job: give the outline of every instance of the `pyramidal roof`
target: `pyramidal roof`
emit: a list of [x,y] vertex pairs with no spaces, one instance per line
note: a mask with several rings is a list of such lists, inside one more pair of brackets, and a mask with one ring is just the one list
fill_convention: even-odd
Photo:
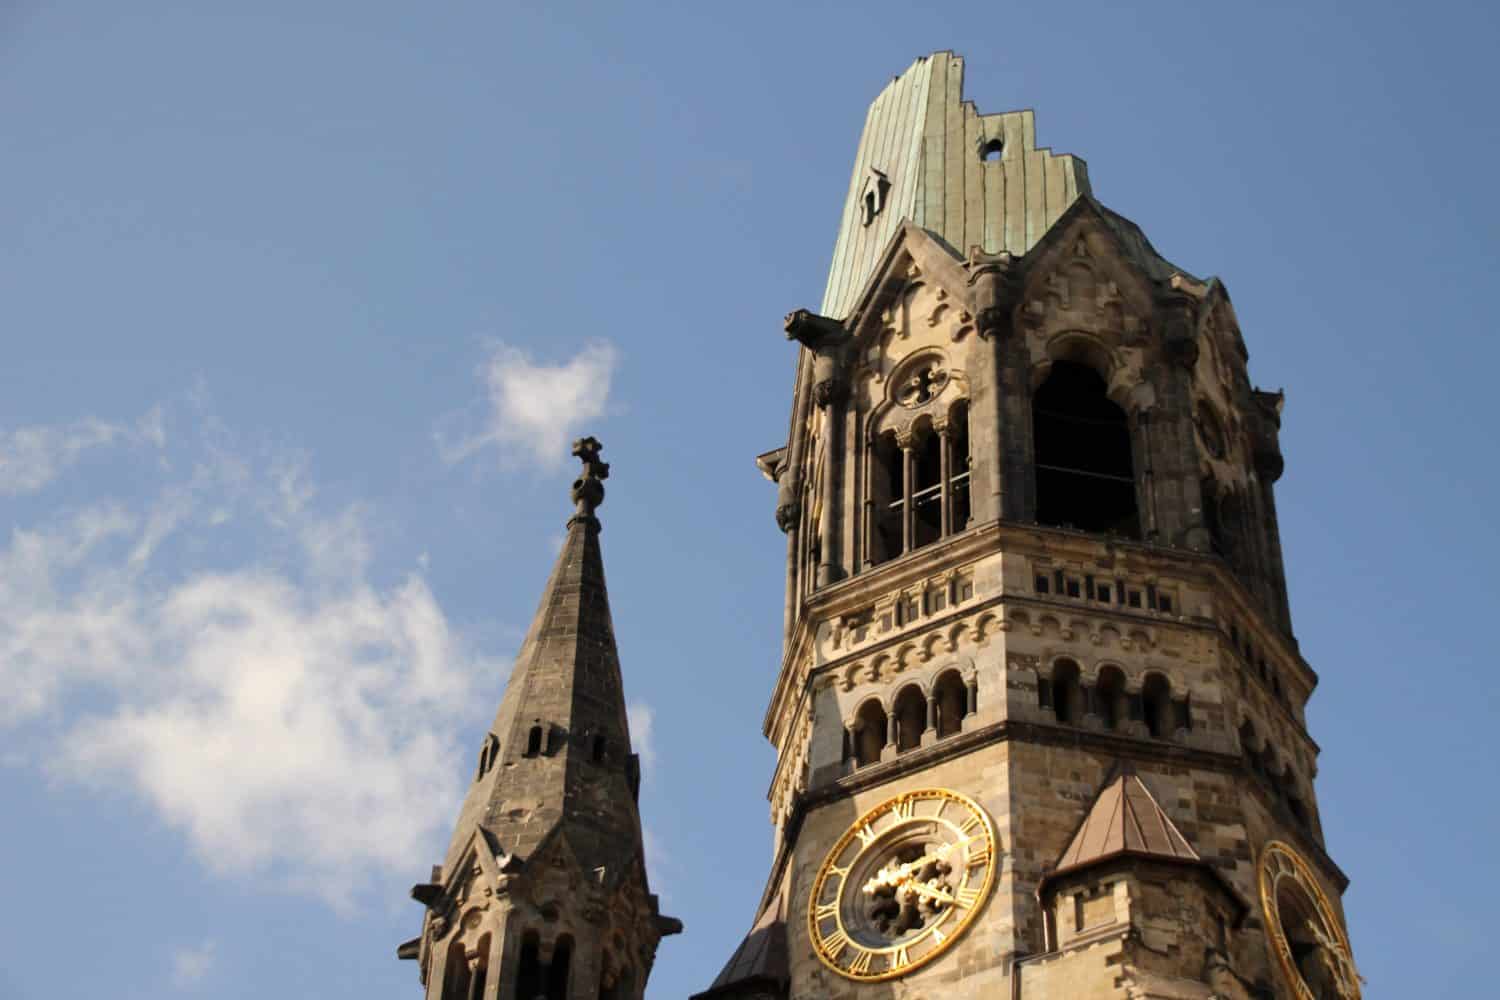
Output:
[[577,508],[533,620],[519,652],[458,819],[443,868],[450,873],[477,828],[500,857],[523,860],[560,839],[580,865],[612,881],[630,869],[642,869],[640,823],[635,799],[639,780],[638,760],[631,749],[619,662],[605,582],[596,509],[603,499],[608,465],[599,460],[599,442],[586,437],[573,445],[584,466],[570,493]]
[[1201,859],[1154,798],[1131,766],[1123,765],[1114,778],[1100,792],[1050,876],[1082,868],[1121,855],[1143,856],[1179,862],[1198,863]]
[[769,985],[779,988],[784,987],[790,976],[785,917],[785,891],[778,893],[767,906],[708,990],[694,996],[692,1000],[704,1000],[731,991],[747,990],[756,985]]

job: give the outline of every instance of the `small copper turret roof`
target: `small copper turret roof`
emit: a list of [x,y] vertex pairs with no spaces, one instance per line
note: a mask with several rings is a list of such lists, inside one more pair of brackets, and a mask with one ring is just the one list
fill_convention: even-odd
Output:
[[1121,855],[1133,855],[1187,863],[1198,863],[1201,859],[1157,802],[1129,764],[1122,766],[1114,778],[1101,791],[1050,876],[1082,868]]

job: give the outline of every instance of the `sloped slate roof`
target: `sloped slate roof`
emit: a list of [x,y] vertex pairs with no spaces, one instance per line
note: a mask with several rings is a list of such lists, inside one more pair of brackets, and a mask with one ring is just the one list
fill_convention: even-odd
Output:
[[1144,856],[1179,862],[1196,863],[1202,860],[1157,802],[1132,768],[1125,766],[1100,792],[1051,875],[1079,869],[1119,855]]
[[737,988],[761,984],[783,986],[789,980],[789,969],[783,897],[779,892],[767,906],[708,990],[696,995],[692,1000],[729,995]]

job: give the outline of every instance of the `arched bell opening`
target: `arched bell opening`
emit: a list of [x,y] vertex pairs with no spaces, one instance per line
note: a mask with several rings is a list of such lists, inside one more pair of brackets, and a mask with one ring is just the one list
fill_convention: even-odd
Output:
[[523,936],[520,954],[517,968],[515,996],[520,997],[534,998],[545,995],[545,970],[540,957],[540,939],[536,931],[527,931]]
[[903,454],[892,431],[878,436],[871,449],[870,490],[871,494],[869,507],[870,529],[868,560],[873,566],[899,556],[903,551],[904,488]]
[[895,700],[893,711],[896,717],[897,741],[898,752],[914,749],[920,745],[921,737],[926,727],[927,702],[920,688],[913,684],[902,689]]
[[1176,727],[1170,683],[1162,674],[1152,673],[1146,677],[1142,690],[1142,701],[1144,721],[1151,737],[1158,739],[1171,739]]
[[553,957],[547,968],[545,1000],[568,1000],[568,985],[573,947],[573,938],[565,934],[560,936],[553,949]]
[[1095,695],[1098,714],[1106,729],[1113,730],[1121,728],[1128,719],[1128,701],[1125,689],[1125,675],[1118,667],[1106,666],[1100,670],[1095,689]]
[[1038,523],[1135,538],[1141,537],[1130,426],[1125,412],[1107,396],[1106,382],[1091,366],[1058,359],[1033,397],[1033,424],[1037,498],[1036,516]]
[[861,706],[856,716],[854,744],[856,765],[863,766],[878,762],[886,743],[888,724],[888,719],[886,713],[878,700],[872,698]]
[[934,698],[936,705],[936,734],[939,739],[958,733],[961,729],[963,719],[967,713],[967,687],[958,671],[950,670],[939,677],[934,687]]
[[1082,689],[1080,683],[1080,670],[1077,663],[1069,659],[1060,659],[1054,664],[1050,684],[1051,703],[1058,723],[1077,725],[1082,721]]

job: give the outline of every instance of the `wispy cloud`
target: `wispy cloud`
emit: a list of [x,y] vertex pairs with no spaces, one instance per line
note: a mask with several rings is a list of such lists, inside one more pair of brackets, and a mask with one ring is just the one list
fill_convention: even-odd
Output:
[[588,343],[574,356],[555,365],[536,361],[520,349],[503,344],[496,345],[478,372],[485,386],[487,411],[482,427],[451,440],[440,434],[437,442],[444,461],[459,462],[494,446],[502,463],[513,464],[534,464],[544,469],[557,469],[567,459],[572,438],[591,431],[590,423],[606,414],[612,378],[619,357],[616,348],[605,340]]
[[206,941],[196,947],[180,947],[174,950],[171,957],[172,975],[172,982],[178,989],[187,989],[197,985],[207,976],[212,969],[216,958],[217,944],[213,941]]
[[[375,872],[405,870],[427,853],[461,791],[462,751],[454,744],[474,677],[497,670],[455,633],[418,567],[385,582],[371,576],[374,551],[360,507],[324,510],[297,461],[244,455],[218,439],[212,448],[184,445],[183,460],[162,467],[191,469],[184,479],[166,479],[154,499],[133,503],[111,500],[15,530],[0,551],[0,725],[31,720],[55,739],[52,772],[63,779],[135,793],[185,836],[206,867],[227,874],[265,873],[341,904]],[[210,562],[228,525],[256,556],[227,565]]]
[[627,719],[634,751],[640,756],[644,773],[649,776],[656,763],[656,753],[653,739],[654,711],[650,705],[642,701],[632,701],[627,704]]
[[161,449],[165,444],[165,432],[160,409],[153,409],[134,425],[111,423],[89,417],[66,425],[31,426],[9,430],[0,429],[0,495],[19,495],[35,492],[45,487],[79,460],[82,455],[90,450],[123,441],[150,443]]

